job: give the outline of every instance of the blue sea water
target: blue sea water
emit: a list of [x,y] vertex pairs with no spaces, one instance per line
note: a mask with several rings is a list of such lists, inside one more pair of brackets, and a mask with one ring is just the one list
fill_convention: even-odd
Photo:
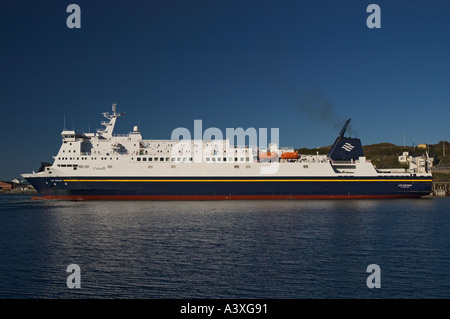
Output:
[[[342,298],[450,298],[450,198],[441,198],[406,200],[342,200],[260,201],[180,202],[115,202],[35,201],[28,195],[0,195],[0,298],[41,298],[48,299],[71,298],[260,298],[283,299]],[[368,288],[366,282],[371,273],[367,272],[367,266],[376,263],[380,268],[380,288]],[[80,288],[68,289],[67,278],[72,275],[66,268],[74,263],[80,267]]]

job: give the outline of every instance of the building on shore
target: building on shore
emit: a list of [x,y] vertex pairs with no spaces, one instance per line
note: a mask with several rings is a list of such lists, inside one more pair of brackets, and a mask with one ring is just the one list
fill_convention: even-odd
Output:
[[0,182],[0,190],[5,191],[12,191],[10,190],[14,189],[14,183],[7,182],[1,181]]
[[34,193],[36,192],[32,185],[28,183],[21,181],[17,179],[13,179],[12,181],[0,181],[0,193]]
[[418,144],[417,147],[419,149],[425,149],[425,151],[428,147],[428,145],[426,144]]

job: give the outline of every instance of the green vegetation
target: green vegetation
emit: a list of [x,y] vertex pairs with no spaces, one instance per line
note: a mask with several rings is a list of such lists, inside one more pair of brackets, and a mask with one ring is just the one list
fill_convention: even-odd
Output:
[[318,151],[319,155],[324,155],[328,154],[328,153],[331,148],[331,146],[327,146],[325,147],[320,147],[316,149],[307,149],[309,148],[296,149],[297,153],[303,155],[316,155]]
[[[414,153],[410,148],[400,147],[390,143],[380,143],[371,145],[363,146],[363,150],[366,157],[371,160],[374,165],[378,168],[382,169],[391,168],[408,168],[408,165],[404,163],[400,163],[398,160],[398,156],[402,154],[404,151],[408,151],[409,154]],[[421,150],[420,155],[423,155]],[[416,151],[416,156],[419,155]]]
[[450,170],[444,171],[437,170],[433,170],[432,174],[433,176],[433,180],[436,182],[450,182]]
[[449,167],[450,169],[450,155],[445,155],[440,158],[438,166],[441,167]]

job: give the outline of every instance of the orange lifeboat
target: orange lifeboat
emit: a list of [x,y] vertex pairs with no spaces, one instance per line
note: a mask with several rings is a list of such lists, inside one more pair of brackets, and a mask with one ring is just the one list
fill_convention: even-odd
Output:
[[282,153],[281,158],[284,159],[297,159],[299,158],[299,154],[296,152],[284,152],[286,153]]
[[278,156],[276,152],[263,152],[265,153],[260,153],[259,156],[260,159],[277,159]]

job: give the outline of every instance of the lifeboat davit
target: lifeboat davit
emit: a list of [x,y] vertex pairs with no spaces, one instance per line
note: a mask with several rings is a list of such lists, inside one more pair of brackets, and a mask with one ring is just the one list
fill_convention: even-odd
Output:
[[297,152],[284,152],[286,153],[282,153],[281,158],[284,159],[299,159],[300,156],[299,155]]
[[276,152],[263,152],[265,153],[260,153],[259,156],[260,159],[277,159],[278,156]]

